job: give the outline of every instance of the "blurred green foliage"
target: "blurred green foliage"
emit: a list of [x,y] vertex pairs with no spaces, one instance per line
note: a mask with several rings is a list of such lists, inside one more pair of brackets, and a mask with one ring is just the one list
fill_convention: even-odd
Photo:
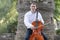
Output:
[[[57,22],[59,22],[60,20],[60,0],[55,0],[55,8],[54,17]],[[57,35],[60,35],[60,29],[57,29],[56,32]]]
[[56,29],[56,34],[59,35],[60,35],[60,29],[58,29],[57,31]]
[[60,0],[54,0],[55,2],[55,7],[54,18],[57,20],[55,21],[60,21]]
[[[0,34],[3,33],[8,32],[10,26],[11,27],[13,28],[14,27],[14,28],[18,26],[17,25],[18,20],[17,22],[18,14],[18,13],[16,9],[17,0],[0,0]],[[14,29],[11,30],[13,31]],[[15,26],[13,26],[14,24]],[[16,31],[14,31],[14,32],[15,32]]]
[[14,22],[9,24],[7,28],[7,32],[9,33],[13,33],[16,34],[17,26],[17,21]]

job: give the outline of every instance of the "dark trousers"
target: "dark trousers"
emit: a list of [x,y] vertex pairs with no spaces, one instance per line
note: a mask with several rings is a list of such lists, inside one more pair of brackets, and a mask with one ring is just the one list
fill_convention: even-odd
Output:
[[[28,30],[27,28],[26,37],[25,35],[25,40],[29,40],[30,35],[32,34],[32,30],[29,28]],[[44,40],[48,40],[46,36],[43,32],[41,32],[42,36],[43,34]]]

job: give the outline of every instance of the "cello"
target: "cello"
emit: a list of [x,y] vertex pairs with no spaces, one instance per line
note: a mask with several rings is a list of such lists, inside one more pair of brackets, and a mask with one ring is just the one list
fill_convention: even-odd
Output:
[[38,12],[37,10],[36,17],[36,21],[33,21],[32,24],[36,29],[32,29],[33,32],[32,33],[30,36],[29,40],[44,40],[43,36],[42,36],[41,32],[44,26],[43,25],[41,21],[38,21]]

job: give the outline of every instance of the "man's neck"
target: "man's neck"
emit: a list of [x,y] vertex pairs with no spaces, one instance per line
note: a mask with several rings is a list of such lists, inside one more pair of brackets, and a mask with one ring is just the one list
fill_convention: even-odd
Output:
[[37,11],[32,11],[30,12],[35,13]]

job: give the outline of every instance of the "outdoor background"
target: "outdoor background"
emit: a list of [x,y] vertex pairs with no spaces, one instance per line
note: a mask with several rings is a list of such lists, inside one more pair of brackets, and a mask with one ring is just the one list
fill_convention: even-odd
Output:
[[[14,33],[15,34],[17,29],[18,17],[18,13],[16,9],[17,1],[19,0],[0,0],[0,34],[5,33]],[[54,18],[54,22],[57,26],[56,29],[59,29],[55,32],[58,34],[60,34],[60,0],[53,0],[55,1],[55,5]]]

